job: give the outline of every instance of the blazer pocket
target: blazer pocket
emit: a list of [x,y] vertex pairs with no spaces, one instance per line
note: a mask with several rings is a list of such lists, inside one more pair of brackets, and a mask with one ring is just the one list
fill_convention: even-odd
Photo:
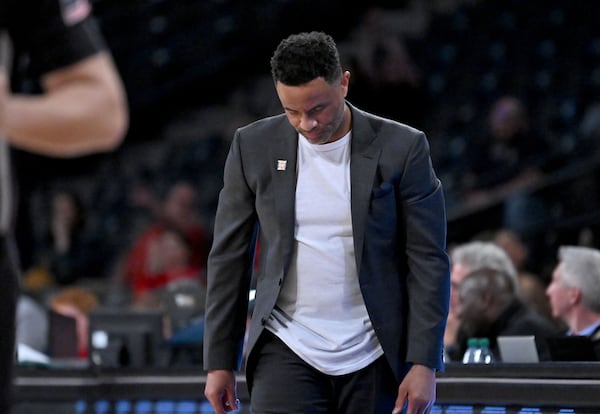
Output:
[[368,218],[367,219],[366,234],[370,235],[372,239],[376,239],[381,249],[383,244],[388,247],[392,245],[392,242],[396,236],[397,224],[396,194],[392,185],[384,182],[381,186],[373,190],[372,197],[370,201]]
[[380,186],[372,190],[372,199],[376,199],[384,197],[393,191],[393,187],[390,183],[386,182],[383,182]]

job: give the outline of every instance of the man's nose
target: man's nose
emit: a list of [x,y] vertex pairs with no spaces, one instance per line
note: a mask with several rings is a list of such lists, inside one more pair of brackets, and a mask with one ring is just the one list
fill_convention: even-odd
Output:
[[307,131],[311,131],[313,129],[317,126],[317,121],[313,118],[306,116],[302,116],[300,120],[300,129]]

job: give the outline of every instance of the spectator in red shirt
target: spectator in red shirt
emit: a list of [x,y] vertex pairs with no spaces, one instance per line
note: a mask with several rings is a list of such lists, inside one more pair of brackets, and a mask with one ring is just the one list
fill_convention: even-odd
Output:
[[192,275],[205,284],[205,279],[204,275],[207,250],[207,244],[206,233],[197,215],[196,202],[197,194],[193,186],[186,182],[178,182],[172,186],[167,195],[158,214],[157,220],[145,230],[134,243],[126,258],[124,276],[126,284],[131,288],[135,300],[141,296],[144,292],[164,286],[168,281],[178,277],[177,273]]

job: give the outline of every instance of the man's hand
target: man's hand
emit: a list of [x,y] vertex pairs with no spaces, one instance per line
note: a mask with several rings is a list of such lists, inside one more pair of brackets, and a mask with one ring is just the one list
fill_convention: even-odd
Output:
[[436,397],[435,372],[434,370],[423,365],[419,365],[415,364],[409,371],[399,386],[398,395],[394,409],[391,414],[400,414],[407,403],[408,403],[406,414],[426,414],[430,412]]
[[227,412],[239,409],[239,399],[237,398],[235,376],[233,371],[223,370],[212,370],[208,372],[204,394],[207,399],[215,411],[215,414],[224,414]]

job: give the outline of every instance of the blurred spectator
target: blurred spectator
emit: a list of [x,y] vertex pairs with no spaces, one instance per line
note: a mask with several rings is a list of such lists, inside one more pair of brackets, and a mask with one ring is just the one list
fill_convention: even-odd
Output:
[[147,170],[146,167],[140,167],[140,170],[128,186],[126,205],[131,209],[130,216],[134,222],[129,226],[132,230],[136,231],[145,229],[149,224],[153,223],[155,218],[161,215],[162,204],[156,189],[159,178],[161,167],[157,167],[157,172],[153,173]]
[[529,272],[527,269],[528,247],[522,241],[517,233],[508,229],[500,229],[494,234],[493,242],[502,248],[508,255],[512,261],[518,273],[520,296],[523,302],[534,309],[541,315],[552,321],[553,319],[549,301],[546,295],[546,286],[539,275]]
[[474,137],[469,146],[471,150],[467,161],[472,172],[463,178],[463,189],[468,200],[486,195],[497,194],[509,194],[525,185],[536,181],[542,174],[541,167],[549,149],[545,141],[533,133],[529,127],[528,116],[522,102],[514,96],[503,96],[494,102],[490,111],[487,121],[487,131],[483,136]]
[[100,303],[99,298],[92,292],[86,288],[75,286],[71,287],[66,287],[58,291],[52,298],[50,302],[50,309],[55,312],[68,317],[74,318],[76,322],[77,344],[78,356],[85,359],[88,355],[89,314],[91,310],[97,308]]
[[150,241],[148,245],[147,270],[147,277],[140,279],[134,279],[133,289],[135,293],[135,302],[152,302],[158,299],[153,300],[149,295],[161,295],[161,288],[165,287],[172,282],[183,280],[191,280],[201,284],[201,270],[196,264],[192,262],[192,245],[186,234],[172,227],[164,227],[154,240]]
[[459,339],[459,355],[466,350],[466,342],[469,337],[490,338],[490,347],[496,359],[500,360],[497,344],[497,336],[524,335],[534,335],[540,360],[549,360],[550,356],[545,339],[556,334],[556,329],[552,323],[521,302],[517,294],[517,287],[514,282],[514,278],[501,270],[496,269],[482,268],[467,275],[461,283],[459,291],[460,302],[459,309],[462,330],[464,337]]
[[546,211],[543,201],[526,192],[528,188],[541,182],[544,176],[544,168],[550,159],[551,152],[548,143],[530,128],[528,114],[522,101],[514,96],[503,96],[494,102],[489,115],[486,133],[481,136],[474,137],[468,146],[467,161],[468,170],[461,179],[461,191],[464,202],[471,205],[484,205],[491,202],[503,202],[503,226],[516,231],[524,238],[524,242],[532,249],[532,245],[528,237],[544,222]]
[[593,341],[597,357],[600,361],[600,251],[589,247],[569,246],[561,246],[558,253],[559,262],[554,271],[552,281],[546,290],[550,299],[553,315],[565,322],[568,327],[566,335],[588,336]]
[[502,272],[510,277],[518,293],[518,281],[516,269],[505,251],[495,244],[490,242],[474,241],[455,246],[450,252],[451,266],[451,289],[449,314],[444,339],[444,344],[447,355],[453,360],[458,360],[462,358],[463,351],[460,343],[460,338],[461,321],[458,313],[460,305],[459,289],[464,278],[470,273],[485,268],[494,269]]
[[87,212],[81,199],[76,192],[67,190],[59,190],[52,197],[51,204],[51,215],[48,229],[38,243],[34,268],[29,270],[25,277],[33,276],[37,272],[44,270],[48,272],[53,284],[63,285],[70,284],[82,278],[104,276],[104,266],[106,262],[106,250],[87,227]]
[[207,250],[207,239],[204,227],[199,221],[196,203],[197,196],[195,188],[191,184],[182,181],[174,184],[168,191],[166,197],[162,203],[154,223],[145,230],[134,243],[126,257],[123,282],[131,289],[135,300],[139,299],[142,294],[148,291],[165,285],[166,282],[182,275],[195,275],[205,284],[204,275]]
[[185,234],[173,228],[165,228],[159,238],[157,243],[150,246],[149,269],[154,274],[160,275],[167,281],[171,281],[183,278],[199,278],[199,270],[197,266],[192,263],[192,247],[190,242]]

